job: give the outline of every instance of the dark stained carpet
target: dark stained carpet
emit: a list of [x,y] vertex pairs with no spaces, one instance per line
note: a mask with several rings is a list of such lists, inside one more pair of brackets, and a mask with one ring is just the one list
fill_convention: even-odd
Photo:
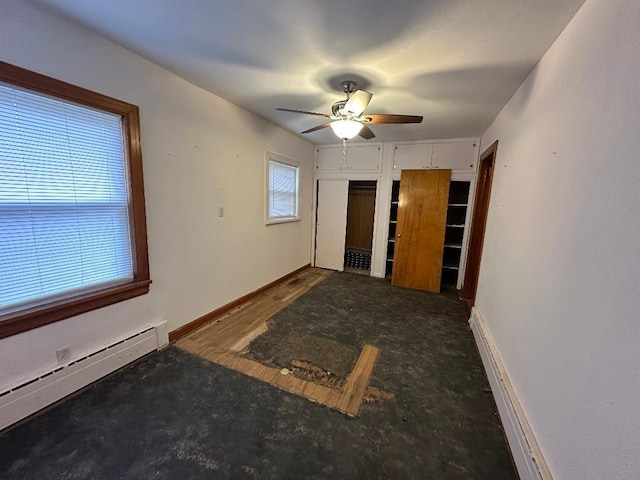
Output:
[[341,414],[171,347],[152,355],[97,384],[49,412],[0,435],[0,479],[208,479],[245,478],[288,479],[516,479],[490,394],[485,392],[486,380],[467,322],[466,306],[453,297],[390,287],[388,281],[347,274],[334,274],[277,314],[265,338],[275,339],[291,332],[325,338],[359,349],[366,342],[382,349],[371,383],[396,395],[392,400],[363,405],[359,418],[351,421]]

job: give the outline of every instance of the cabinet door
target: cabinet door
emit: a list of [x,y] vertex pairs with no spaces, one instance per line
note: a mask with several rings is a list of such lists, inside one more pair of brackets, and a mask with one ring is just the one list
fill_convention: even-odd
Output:
[[[358,145],[358,146],[347,147],[346,162],[347,170],[354,172],[380,172],[380,156],[381,150],[379,145]],[[338,150],[342,153],[342,147]]]
[[341,147],[332,147],[317,147],[316,162],[316,171],[321,172],[328,172],[345,171],[346,165]]
[[344,259],[349,180],[318,180],[317,203],[316,244],[315,266],[334,270],[343,271],[344,267]]
[[476,141],[469,141],[467,142],[441,143],[433,144],[433,148],[431,160],[431,168],[436,169],[449,169],[459,171],[474,171],[475,166],[476,146]]
[[406,170],[425,169],[430,168],[430,162],[432,154],[432,144],[420,143],[422,144],[399,144],[395,145],[393,170]]
[[378,173],[381,169],[381,150],[379,145],[356,145],[347,147],[346,156],[346,162],[342,146],[329,146],[317,147],[316,164],[316,171],[321,172],[342,172],[346,171],[359,172],[367,172]]

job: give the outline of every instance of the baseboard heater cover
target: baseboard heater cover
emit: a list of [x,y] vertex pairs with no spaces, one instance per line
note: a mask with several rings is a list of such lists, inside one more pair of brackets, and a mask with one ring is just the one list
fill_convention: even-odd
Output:
[[473,307],[469,321],[492,391],[517,470],[521,480],[553,480],[550,472],[512,386],[492,338],[478,309]]
[[164,321],[76,358],[66,364],[59,365],[46,372],[0,392],[0,431],[29,416],[141,357],[168,344],[168,332],[167,325]]

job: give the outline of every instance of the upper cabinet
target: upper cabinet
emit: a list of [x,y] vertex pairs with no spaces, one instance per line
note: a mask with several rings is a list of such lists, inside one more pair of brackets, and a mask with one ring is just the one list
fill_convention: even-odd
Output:
[[381,147],[378,143],[371,145],[359,145],[347,146],[346,155],[344,154],[342,146],[322,146],[316,147],[316,172],[331,173],[362,172],[379,173],[381,170]]
[[395,144],[393,170],[399,170],[428,169],[430,165],[432,153],[432,144],[422,143],[415,143],[411,144]]
[[459,142],[437,143],[433,144],[431,163],[431,169],[448,169],[460,171],[474,172],[477,153],[477,141],[467,141],[465,142]]
[[457,172],[474,172],[475,168],[477,153],[477,141],[470,141],[448,142],[433,143],[425,142],[395,144],[394,154],[393,170],[399,171],[413,169],[450,169]]

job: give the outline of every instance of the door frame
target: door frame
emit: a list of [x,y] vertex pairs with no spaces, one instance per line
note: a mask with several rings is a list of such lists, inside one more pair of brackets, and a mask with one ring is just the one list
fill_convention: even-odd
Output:
[[480,155],[478,174],[474,201],[472,221],[469,238],[469,244],[466,262],[464,280],[461,292],[461,296],[467,303],[470,308],[474,306],[477,290],[487,220],[490,202],[492,184],[498,145],[497,139],[493,144]]

